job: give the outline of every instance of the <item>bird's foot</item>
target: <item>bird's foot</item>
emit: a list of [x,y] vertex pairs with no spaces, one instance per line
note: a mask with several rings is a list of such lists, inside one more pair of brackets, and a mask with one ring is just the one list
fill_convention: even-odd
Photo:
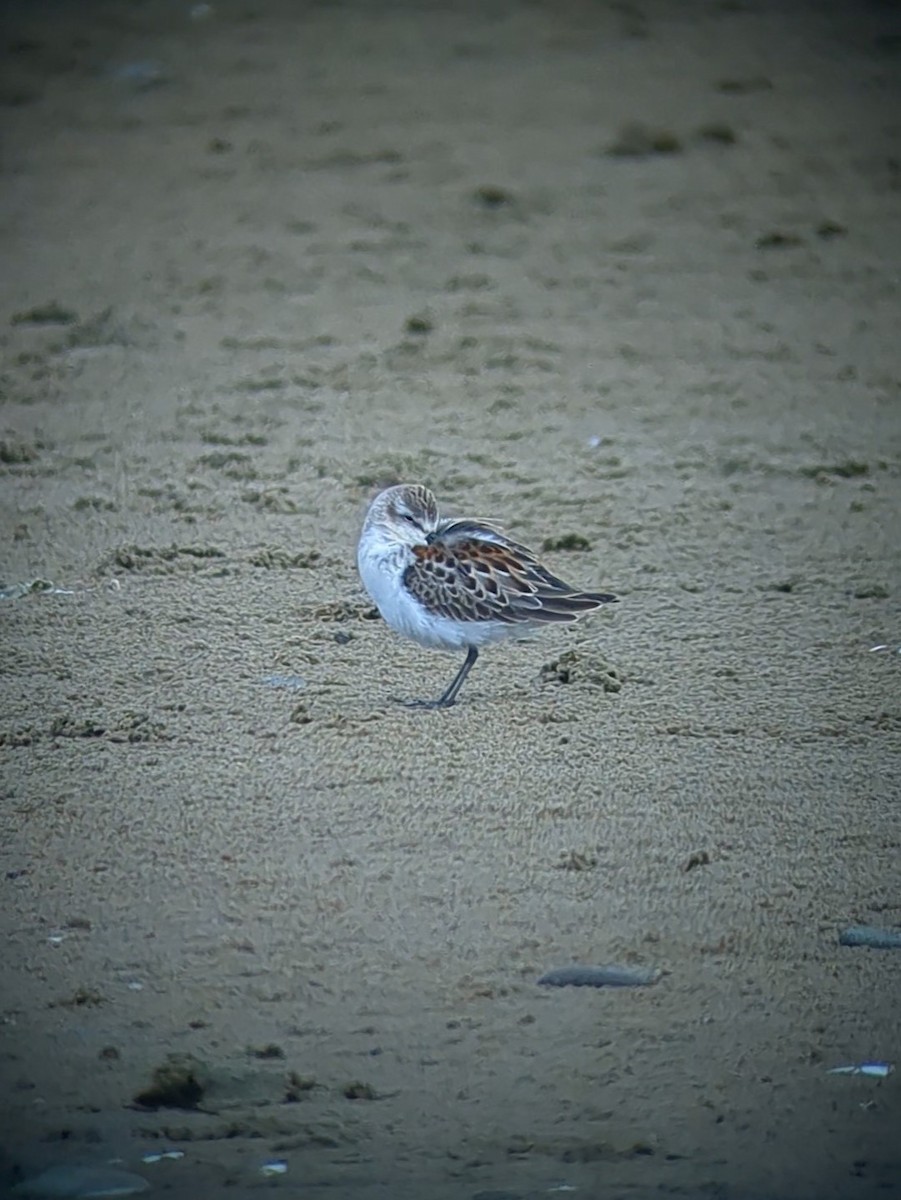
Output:
[[442,697],[436,700],[410,700],[394,696],[390,697],[393,702],[408,708],[431,710],[444,708],[448,708],[454,703],[453,699],[447,700]]

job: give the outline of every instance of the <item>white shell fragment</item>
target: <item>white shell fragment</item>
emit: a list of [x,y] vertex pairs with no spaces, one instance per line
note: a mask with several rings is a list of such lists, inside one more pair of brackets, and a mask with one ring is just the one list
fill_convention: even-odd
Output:
[[557,987],[635,987],[650,986],[658,982],[662,975],[660,970],[613,965],[597,966],[577,964],[572,964],[549,971],[540,977],[537,982],[540,986]]
[[123,1197],[147,1191],[150,1184],[143,1178],[130,1172],[108,1167],[73,1166],[62,1165],[48,1168],[39,1175],[21,1182],[12,1189],[13,1195],[41,1200],[57,1200],[62,1197],[68,1200],[88,1200],[92,1198]]
[[901,931],[866,925],[855,925],[842,930],[839,935],[839,942],[842,946],[863,947],[874,949],[901,949]]
[[265,686],[278,689],[295,690],[303,690],[307,685],[307,681],[301,676],[294,674],[270,674],[265,676],[261,679],[261,683]]
[[160,1152],[148,1152],[143,1155],[141,1161],[144,1163],[156,1163],[165,1159],[172,1160],[177,1160],[184,1157],[184,1152],[179,1150],[169,1150]]
[[840,1075],[862,1075],[879,1078],[886,1078],[894,1069],[893,1064],[885,1062],[867,1062],[859,1064],[854,1064],[836,1067],[827,1070],[827,1074]]
[[275,1159],[265,1162],[260,1169],[261,1173],[266,1177],[271,1177],[286,1174],[288,1169],[288,1164],[286,1160],[280,1159]]

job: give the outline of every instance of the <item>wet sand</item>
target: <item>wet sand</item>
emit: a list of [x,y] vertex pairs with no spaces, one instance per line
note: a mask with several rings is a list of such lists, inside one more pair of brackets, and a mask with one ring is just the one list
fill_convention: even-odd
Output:
[[[0,828],[0,1189],[51,1164],[121,1162],[174,1200],[261,1191],[417,1200],[551,1195],[845,1200],[901,1192],[899,1080],[827,1075],[830,1066],[901,1057],[900,954],[838,944],[846,925],[901,925],[899,514],[899,32],[890,6],[604,4],[189,4],[9,4],[3,24],[0,331],[3,686]],[[397,640],[374,615],[355,574],[354,547],[366,501],[382,483],[426,482],[449,512],[497,518],[574,584],[618,593],[620,604],[578,625],[485,652],[450,712],[408,711],[390,697],[438,695],[460,662]],[[542,988],[536,980],[573,962],[664,971],[649,988]],[[166,1098],[188,1108],[147,1104],[154,1071]],[[259,1171],[273,1157],[288,1165],[274,1180]],[[162,1148],[185,1157],[141,1163]]]

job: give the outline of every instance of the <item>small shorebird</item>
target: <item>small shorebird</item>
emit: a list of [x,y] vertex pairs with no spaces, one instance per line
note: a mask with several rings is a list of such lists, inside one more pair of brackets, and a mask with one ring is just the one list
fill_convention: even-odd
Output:
[[578,591],[549,572],[529,549],[507,537],[500,529],[485,520],[441,519],[434,495],[422,485],[404,484],[380,492],[369,505],[358,547],[358,568],[365,587],[389,627],[425,646],[447,650],[466,650],[466,659],[447,689],[437,700],[408,702],[417,707],[442,708],[452,705],[477,658],[480,646],[525,632],[529,627],[550,622],[572,622],[584,613],[617,600],[616,595]]

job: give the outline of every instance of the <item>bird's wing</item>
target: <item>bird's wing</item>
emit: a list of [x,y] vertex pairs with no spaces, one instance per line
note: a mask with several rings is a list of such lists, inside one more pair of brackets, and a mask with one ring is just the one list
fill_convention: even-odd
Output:
[[495,621],[509,623],[552,621],[573,621],[582,613],[614,600],[610,595],[579,592],[549,572],[526,547],[509,539],[489,523],[466,521],[444,522],[426,544],[413,547],[414,560],[405,570],[404,582],[409,591],[433,614],[464,622]]

